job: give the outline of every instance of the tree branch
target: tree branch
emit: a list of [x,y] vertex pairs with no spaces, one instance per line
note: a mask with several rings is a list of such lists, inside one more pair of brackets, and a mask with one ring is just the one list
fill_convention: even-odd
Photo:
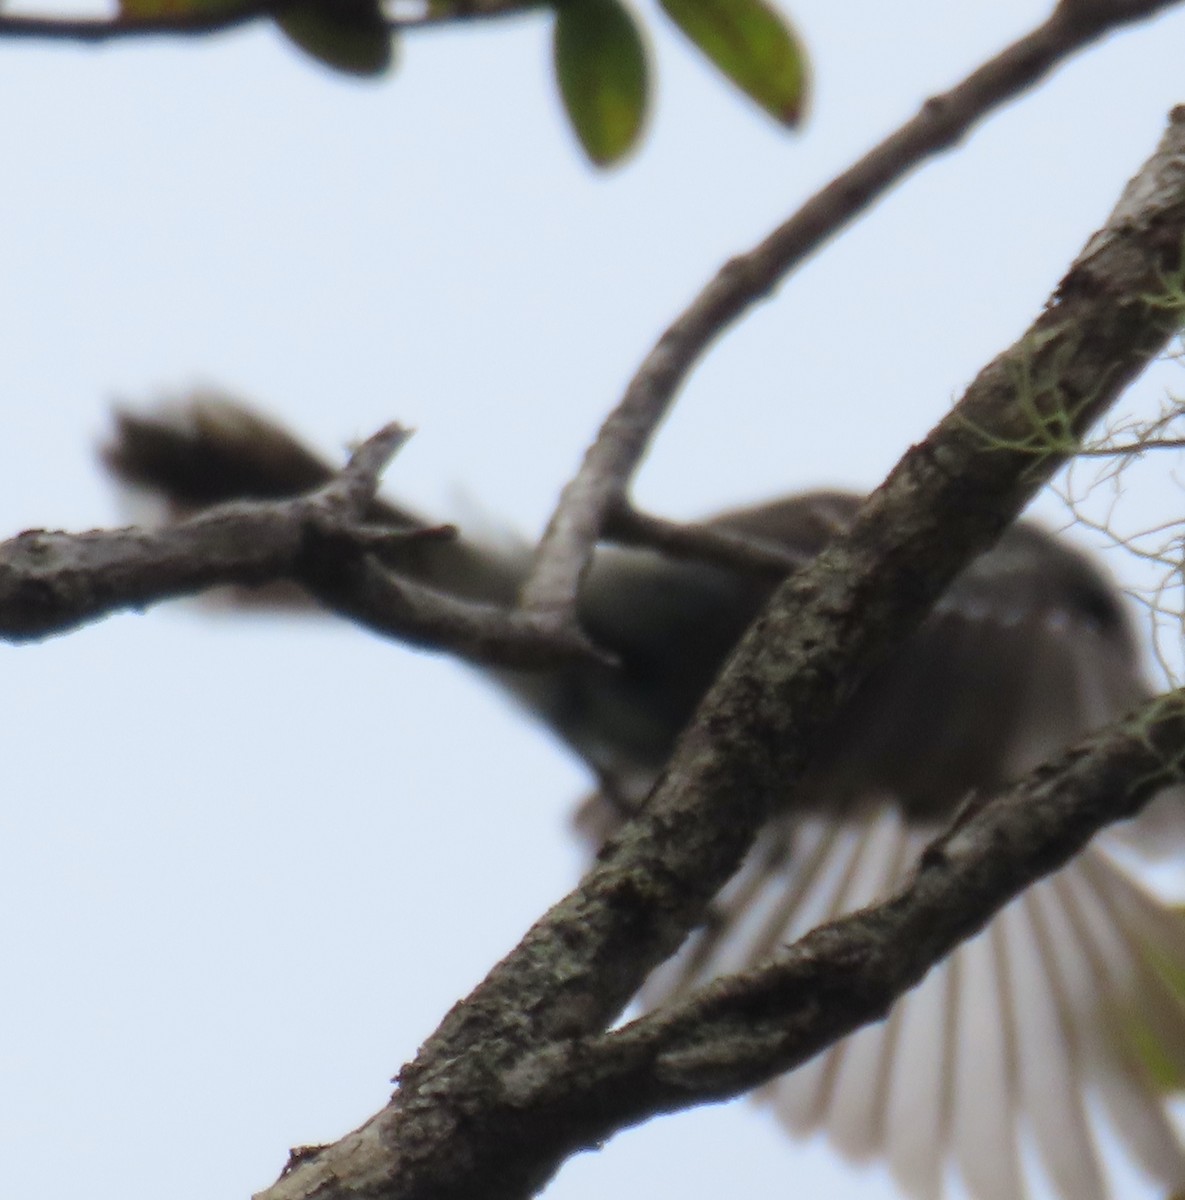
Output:
[[245,0],[241,5],[210,11],[194,11],[157,17],[131,17],[119,16],[111,18],[59,17],[23,14],[0,13],[0,37],[73,42],[91,44],[150,36],[200,36],[231,29],[263,17],[269,17],[289,6],[293,0]]
[[[520,1154],[555,1169],[571,1154],[602,1142],[623,1127],[665,1112],[733,1097],[791,1069],[864,1024],[884,1017],[892,1004],[963,940],[973,935],[1020,891],[1073,857],[1105,825],[1133,815],[1157,790],[1185,779],[1185,692],[1158,698],[1124,721],[1077,746],[989,803],[975,808],[925,850],[912,877],[892,898],[812,931],[767,964],[739,976],[720,979],[680,1003],[655,1010],[617,1031],[586,1038],[560,1039],[521,1060],[510,1073],[490,1073],[479,1096],[460,1096],[470,1141],[487,1140],[500,1165]],[[392,1200],[451,1193],[427,1190],[402,1172],[386,1196]],[[523,1196],[525,1180],[503,1185],[500,1171],[482,1194],[490,1200]],[[295,1200],[310,1193],[278,1188],[267,1200]]]
[[[0,544],[0,638],[17,643],[66,632],[100,617],[225,585],[252,587],[287,580],[297,583],[332,610],[379,633],[487,666],[538,667],[573,658],[604,659],[583,636],[570,638],[523,613],[456,597],[399,576],[381,564],[409,542],[455,535],[451,528],[374,523],[389,510],[373,505],[381,471],[408,435],[392,424],[361,444],[345,468],[314,493],[286,500],[231,503],[163,529],[130,528],[74,534],[33,529]],[[403,515],[390,509],[392,522]]]
[[[333,1148],[303,1151],[291,1170],[257,1200],[298,1200],[373,1197],[394,1200],[469,1196],[478,1185],[484,1200],[511,1200],[528,1195],[572,1154],[600,1143],[617,1131],[654,1115],[736,1096],[801,1063],[866,1023],[882,1018],[894,1002],[964,939],[973,935],[1018,893],[1074,856],[1105,825],[1132,816],[1160,789],[1185,780],[1185,692],[1156,698],[1122,722],[1084,741],[990,802],[970,810],[927,848],[912,876],[892,898],[813,930],[769,963],[741,975],[720,979],[679,1003],[655,1010],[617,1031],[585,1037],[558,1038],[504,1069],[492,1044],[486,1070],[452,1089],[448,1065],[417,1101],[396,1101],[364,1127]],[[465,1130],[452,1141],[460,1153],[425,1168],[403,1126],[419,1118]],[[337,1177],[342,1150],[364,1168],[347,1180]],[[388,1157],[389,1147],[402,1145],[406,1155]]]
[[[913,630],[967,560],[985,550],[1075,447],[1086,429],[1176,330],[1177,314],[1160,302],[1168,278],[1180,270],[1185,228],[1185,109],[1177,109],[1157,153],[1128,187],[1104,229],[1093,237],[1025,336],[981,372],[955,410],[901,461],[845,534],[779,588],[705,700],[648,802],[607,845],[580,886],[538,921],[515,950],[445,1020],[400,1077],[400,1089],[388,1108],[341,1142],[295,1164],[266,1199],[525,1197],[550,1177],[567,1147],[638,1119],[637,1107],[621,1092],[616,1112],[595,1107],[607,1097],[594,1091],[570,1101],[571,1126],[559,1136],[547,1124],[559,1108],[532,1109],[534,1120],[515,1126],[516,1107],[547,1091],[549,1056],[581,1056],[586,1039],[597,1040],[653,967],[671,954],[739,864],[765,821],[802,772],[818,734],[891,644]],[[1175,697],[1162,725],[1124,729],[1096,774],[1081,766],[1091,751],[1076,750],[1062,773],[1088,810],[1084,816],[1057,789],[1049,770],[1030,827],[1014,802],[957,830],[929,855],[917,880],[919,909],[891,905],[883,919],[904,938],[917,933],[913,921],[956,881],[963,900],[906,965],[891,968],[867,1002],[849,993],[863,977],[851,974],[833,986],[845,996],[834,1028],[818,1025],[798,1043],[775,1046],[791,1062],[874,1015],[936,956],[978,927],[1019,886],[1056,866],[1106,820],[1130,808],[1177,768],[1184,734]],[[675,1093],[704,1085],[720,1063],[679,1024],[682,1050],[654,1060],[646,1111],[676,1103]],[[774,1005],[809,961],[759,972],[759,994]],[[988,871],[995,837],[1013,838],[1032,859]],[[1116,784],[1120,767],[1137,773],[1122,780],[1125,799],[1109,816],[1090,780]],[[729,1023],[723,983],[695,1002],[720,1005],[718,1039]],[[724,1091],[743,1085],[725,1069]],[[1150,760],[1139,757],[1141,735],[1152,749]],[[812,953],[835,934],[816,933]]]
[[1049,19],[976,70],[950,91],[927,100],[917,114],[814,196],[755,248],[728,261],[685,311],[667,328],[634,375],[621,401],[605,421],[577,473],[564,490],[539,549],[523,594],[525,604],[560,627],[574,624],[577,591],[609,512],[623,504],[630,481],[684,379],[718,336],[767,295],[801,263],[923,161],[955,144],[981,119],[1034,84],[1073,53],[1122,25],[1152,16],[1170,5],[1171,0],[1095,0],[1059,4]]
[[[109,18],[47,16],[26,14],[0,13],[0,38],[69,42],[88,45],[158,36],[185,38],[208,35],[233,29],[259,19],[273,17],[293,5],[298,0],[244,0],[236,5],[213,9],[173,13],[156,17],[120,16]],[[481,21],[519,15],[541,7],[539,0],[508,0],[508,2],[484,5],[460,3],[447,12],[435,12],[423,15],[391,17],[386,23],[392,34],[407,30]]]
[[[890,899],[812,930],[773,961],[744,974],[717,980],[680,1003],[649,1013],[620,1030],[540,1054],[525,1064],[514,1091],[515,1103],[555,1106],[566,1088],[557,1059],[572,1056],[571,1069],[584,1076],[576,1104],[586,1122],[597,1111],[632,1112],[632,1120],[739,1094],[791,1069],[864,1024],[882,1018],[895,1001],[964,940],[974,935],[1016,895],[1075,856],[1104,826],[1134,816],[1160,789],[1185,781],[1185,691],[1156,697],[1123,721],[1087,739],[986,804],[975,804],[924,851],[912,876]],[[613,1130],[583,1130],[597,1141]]]
[[764,540],[713,524],[673,522],[641,512],[625,502],[607,513],[605,539],[628,545],[652,548],[670,557],[690,559],[753,575],[781,579],[810,560],[810,556],[793,553],[782,544]]

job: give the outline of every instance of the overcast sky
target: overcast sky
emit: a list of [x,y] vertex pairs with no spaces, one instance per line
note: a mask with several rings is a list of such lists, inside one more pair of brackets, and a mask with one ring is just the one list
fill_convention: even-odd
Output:
[[[265,27],[182,44],[151,40],[97,51],[14,43],[0,46],[0,329],[0,526],[86,528],[122,519],[94,457],[112,406],[214,384],[255,399],[330,453],[394,417],[419,428],[391,473],[392,490],[427,510],[535,533],[598,423],[655,337],[727,256],[752,244],[834,172],[1043,13],[1043,4],[798,0],[792,11],[814,59],[815,95],[806,129],[788,136],[735,96],[653,15],[659,82],[651,129],[637,157],[609,175],[586,167],[562,121],[549,73],[547,17],[412,37],[391,80],[361,84],[328,75]],[[466,670],[326,620],[235,620],[176,605],[112,620],[37,647],[7,648],[0,870],[0,1189],[6,1196],[189,1200],[243,1197],[273,1180],[291,1145],[332,1140],[383,1105],[394,1073],[443,1014],[577,877],[566,814],[589,782],[582,769]],[[718,346],[690,382],[639,481],[638,499],[662,513],[685,517],[819,483],[870,487],[941,414],[979,368],[1022,331],[1161,134],[1167,109],[1183,99],[1184,10],[1096,47],[901,187]],[[547,1197],[890,1197],[883,1175],[842,1165],[825,1145],[788,1143],[756,1107],[742,1103],[653,1123],[566,1167]],[[1166,512],[1172,492],[1150,486],[1136,495],[1131,519],[1150,523]],[[1135,403],[1153,407],[1177,381],[1164,367],[1137,390]]]

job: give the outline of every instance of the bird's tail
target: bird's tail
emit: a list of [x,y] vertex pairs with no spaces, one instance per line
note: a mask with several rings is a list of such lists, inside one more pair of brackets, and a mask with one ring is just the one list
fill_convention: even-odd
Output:
[[[277,500],[308,493],[332,480],[335,468],[272,421],[234,401],[216,394],[202,393],[148,413],[116,412],[114,437],[102,448],[104,463],[120,482],[163,506],[167,521],[182,520],[217,504],[239,500]],[[525,567],[525,554],[510,546],[490,548],[457,538],[448,540],[410,540],[400,552],[397,569],[419,582],[470,599],[508,604],[514,598]],[[376,500],[369,517],[382,525],[413,528],[430,524],[410,510],[383,500]]]
[[[1133,1161],[1174,1195],[1185,1187],[1185,1156],[1163,1101],[1185,1085],[1185,918],[1146,890],[1103,848],[1094,847],[1017,898],[980,934],[960,946],[879,1023],[866,1027],[760,1091],[782,1124],[797,1135],[819,1129],[852,1160],[882,1159],[906,1194],[921,1200],[940,1197],[948,1167],[954,1165],[974,1200],[1019,1200],[1026,1195],[1020,1145],[1034,1144],[1054,1191],[1065,1200],[1106,1200],[1111,1194],[1096,1143],[1096,1130],[1111,1129]],[[934,832],[907,823],[894,805],[875,805],[845,821],[789,816],[767,829],[745,865],[717,900],[711,920],[649,982],[642,1003],[651,1008],[714,978],[768,959],[812,927],[889,895]]]

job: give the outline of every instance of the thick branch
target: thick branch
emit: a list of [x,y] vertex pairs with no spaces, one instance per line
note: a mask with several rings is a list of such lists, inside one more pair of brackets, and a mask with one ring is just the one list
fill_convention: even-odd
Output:
[[[555,1166],[576,1151],[601,1143],[616,1130],[660,1113],[736,1096],[799,1064],[867,1022],[883,1018],[892,1004],[963,940],[976,932],[1014,896],[1046,873],[1064,864],[1107,824],[1133,815],[1157,790],[1185,779],[1185,692],[1156,700],[1127,720],[1081,744],[989,804],[972,811],[926,850],[912,878],[891,899],[812,931],[770,963],[741,976],[718,980],[678,1005],[657,1010],[616,1031],[597,1037],[559,1041],[525,1057],[510,1074],[490,1077],[481,1095],[461,1100],[482,1122],[469,1132],[489,1140],[503,1162],[517,1150],[535,1159],[545,1154]],[[423,1196],[414,1179],[401,1177],[390,1197]],[[497,1187],[482,1194],[492,1200],[523,1193]]]
[[[481,1097],[495,1096],[550,1054],[574,1052],[568,1044],[601,1034],[653,966],[673,951],[738,865],[766,818],[804,768],[812,742],[880,655],[918,624],[963,564],[990,544],[1073,449],[1088,426],[1156,354],[1176,328],[1176,315],[1160,302],[1185,240],[1185,115],[1178,109],[1157,153],[1128,188],[1104,230],[1092,238],[1037,321],[1019,342],[982,371],[954,412],[905,458],[861,511],[849,532],[782,585],[709,694],[646,806],[607,847],[579,888],[547,913],[472,995],[451,1012],[402,1077],[392,1105],[357,1132],[300,1165],[267,1194],[270,1200],[296,1198],[526,1196],[551,1175],[561,1152],[542,1134],[521,1144],[481,1137]],[[994,887],[968,866],[974,903],[956,915],[933,952],[972,932],[990,912]],[[1024,871],[1045,872],[1086,835],[1081,824],[1060,844],[1055,833]],[[597,1116],[601,1132],[636,1118],[629,1106]],[[941,852],[956,862],[980,863],[957,835]],[[694,1055],[678,1069],[694,1075]]]
[[[612,1033],[559,1039],[503,1070],[494,1044],[486,1072],[467,1076],[473,1091],[426,1095],[417,1102],[431,1118],[465,1131],[452,1142],[461,1153],[425,1172],[413,1142],[406,1157],[395,1154],[411,1105],[394,1104],[336,1147],[303,1155],[297,1168],[259,1198],[286,1200],[347,1196],[405,1200],[472,1195],[477,1161],[483,1164],[482,1200],[511,1200],[526,1195],[567,1157],[651,1116],[738,1095],[794,1067],[867,1022],[882,1018],[899,997],[1024,888],[1071,859],[1105,825],[1132,816],[1158,789],[1185,780],[1185,692],[1157,699],[1124,721],[1082,743],[987,804],[970,811],[925,851],[911,879],[890,899],[815,929],[763,967],[715,982],[676,1005],[661,1008]],[[347,1183],[332,1176],[343,1150],[355,1171]]]
[[[1159,789],[1185,781],[1185,692],[1158,697],[1127,719],[1081,743],[989,803],[972,809],[924,852],[911,879],[892,898],[812,931],[773,961],[746,974],[719,980],[679,1004],[649,1014],[617,1032],[541,1053],[522,1065],[513,1098],[555,1111],[562,1098],[587,1121],[597,1112],[633,1110],[634,1119],[742,1093],[797,1065],[864,1024],[882,1018],[897,999],[1021,891],[1070,860],[1106,825],[1133,816]],[[598,1140],[613,1130],[584,1127],[581,1136]],[[580,1083],[562,1082],[571,1070]]]
[[539,550],[523,595],[527,605],[560,625],[573,624],[577,591],[609,512],[623,504],[630,481],[681,384],[715,339],[786,278],[799,264],[928,157],[954,145],[981,119],[1038,81],[1071,54],[1121,25],[1149,17],[1169,6],[1170,0],[1093,0],[1089,3],[1061,3],[1047,21],[1008,47],[948,92],[927,100],[918,114],[821,190],[755,248],[729,261],[666,331],[638,369],[620,403],[606,419],[576,475],[565,488]]

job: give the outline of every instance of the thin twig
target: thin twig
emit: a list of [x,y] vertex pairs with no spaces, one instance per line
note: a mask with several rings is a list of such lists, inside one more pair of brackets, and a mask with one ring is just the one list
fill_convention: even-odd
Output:
[[[244,0],[240,5],[208,11],[192,10],[154,17],[130,17],[121,15],[109,18],[65,17],[9,13],[0,13],[0,38],[58,41],[92,44],[159,36],[172,37],[200,37],[232,29],[262,18],[273,17],[298,0]],[[487,6],[459,4],[448,10],[387,18],[386,25],[392,33],[513,17],[543,7],[538,0],[524,0],[518,2]]]
[[392,459],[412,435],[412,431],[396,423],[390,423],[365,440],[354,449],[345,467],[318,493],[322,505],[339,506],[356,521],[363,520],[378,491],[382,475]]
[[816,194],[754,249],[729,261],[660,338],[634,376],[622,400],[605,421],[577,473],[564,490],[541,543],[523,593],[524,604],[562,626],[574,623],[578,587],[609,512],[623,501],[632,476],[683,380],[717,337],[789,275],[795,267],[923,161],[957,143],[979,120],[1035,83],[1074,52],[1121,26],[1154,15],[1176,0],[1095,0],[1058,6],[1049,19],[976,70],[950,91],[926,100],[918,114]]
[[1141,455],[1147,452],[1167,449],[1174,450],[1185,449],[1185,438],[1159,439],[1153,438],[1146,440],[1128,443],[1107,443],[1084,447],[1077,452],[1077,457],[1088,458],[1132,457]]
[[698,523],[677,523],[643,513],[626,503],[612,510],[607,519],[605,533],[606,539],[626,545],[653,548],[670,557],[694,560],[778,580],[808,562],[811,556],[793,552],[781,544],[746,535],[720,526]]
[[7,13],[0,13],[0,38],[24,38],[38,40],[53,40],[95,44],[111,41],[156,36],[200,36],[231,29],[279,12],[294,0],[246,0],[241,6],[211,11],[194,10],[157,17],[134,17],[118,16],[110,18],[63,17]]

